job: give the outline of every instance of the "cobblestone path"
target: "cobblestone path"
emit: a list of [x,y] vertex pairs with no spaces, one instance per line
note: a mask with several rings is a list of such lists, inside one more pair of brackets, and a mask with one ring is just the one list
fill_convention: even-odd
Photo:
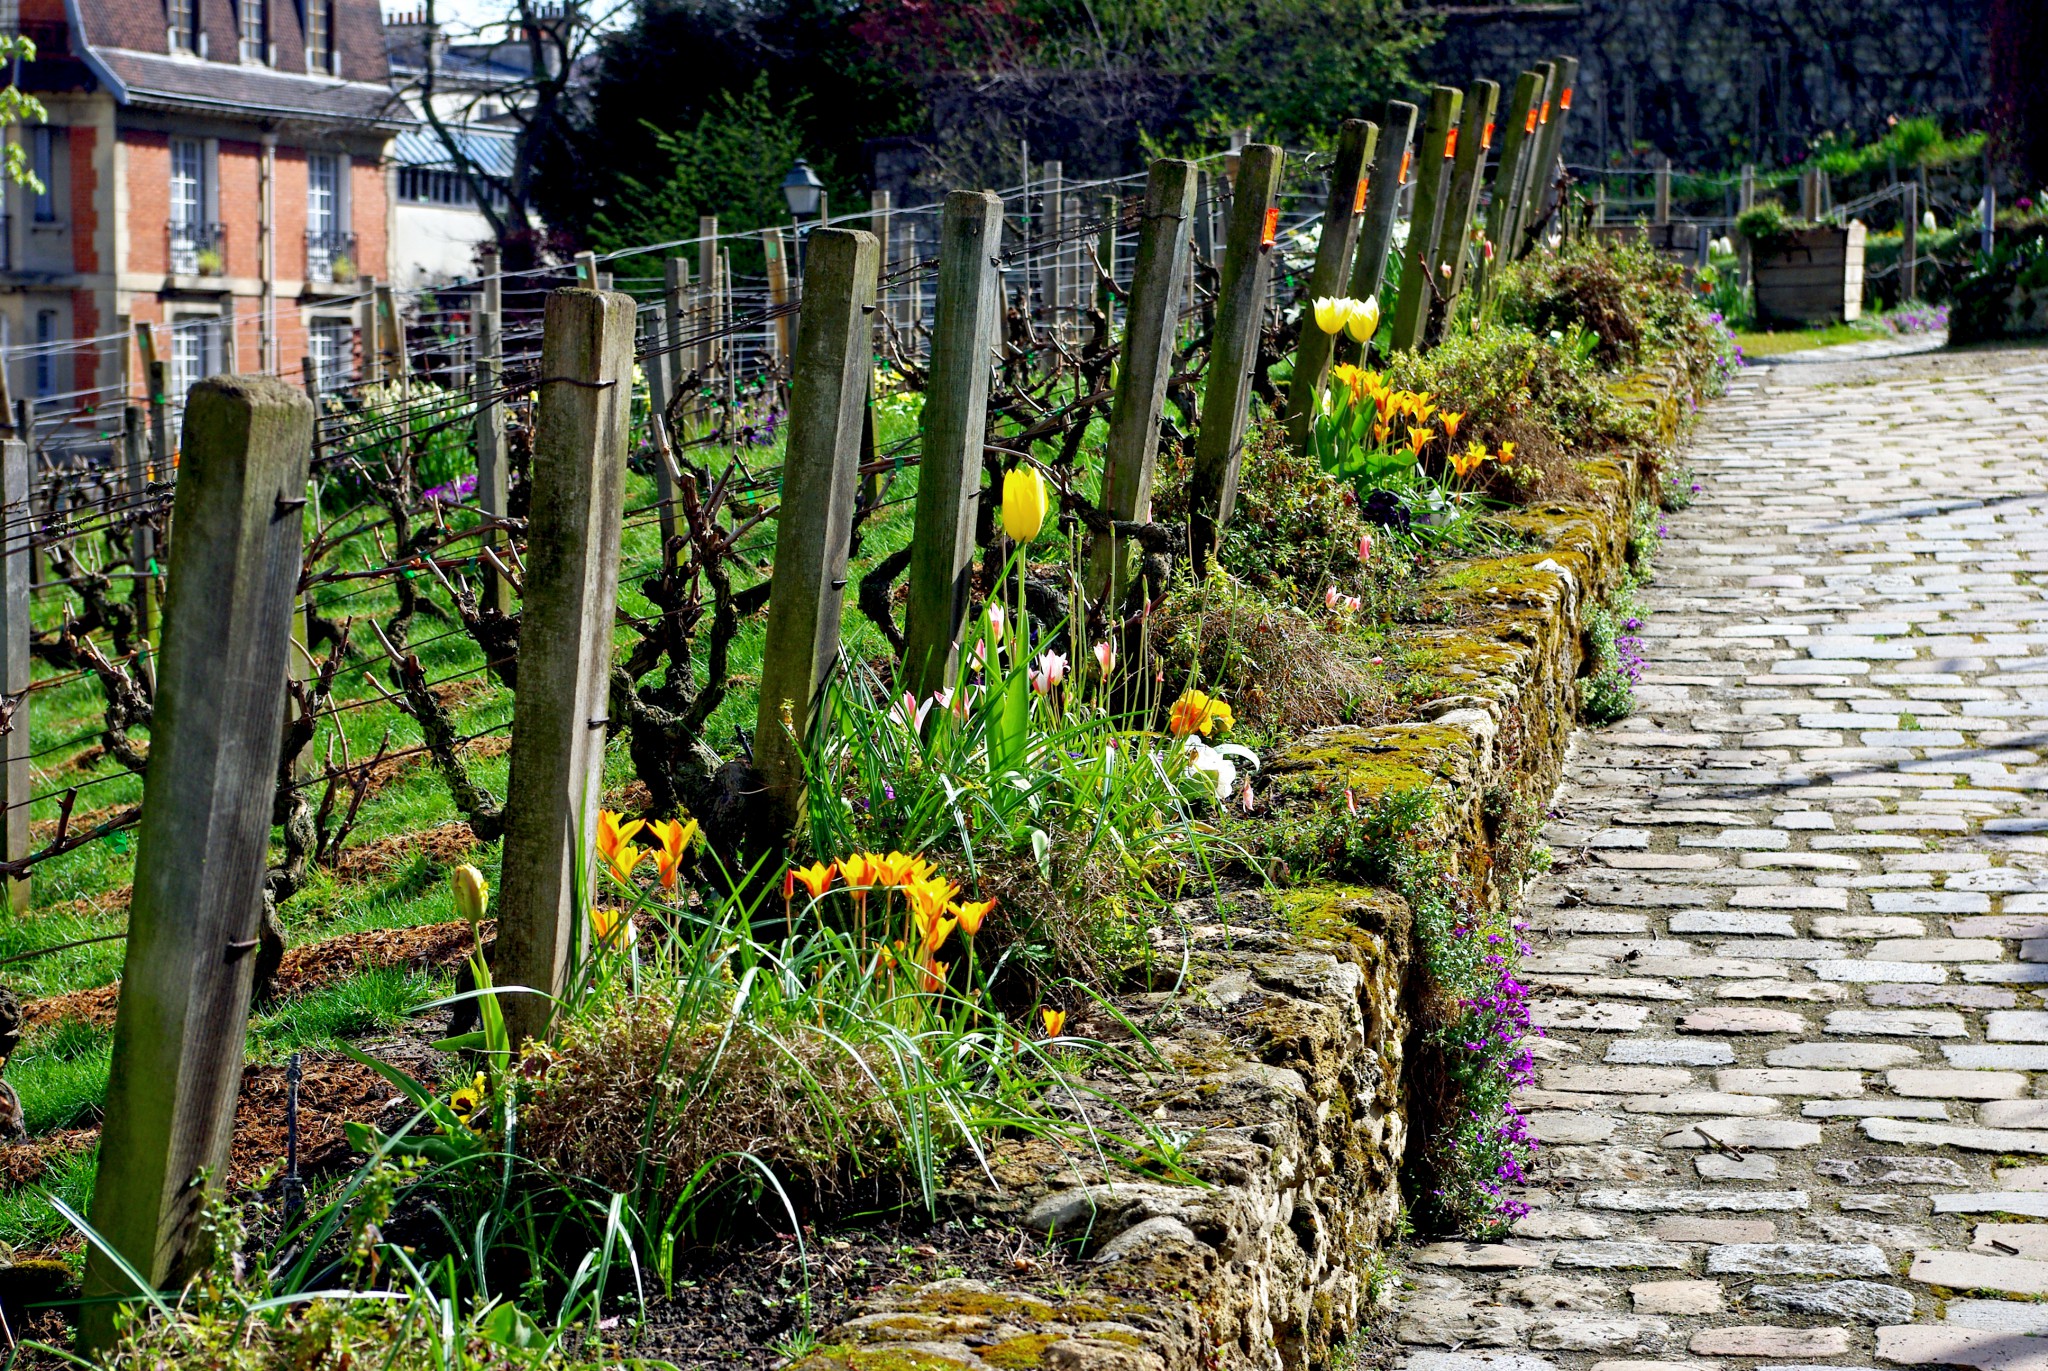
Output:
[[1547,834],[1559,861],[1526,902],[1535,947],[1524,968],[1539,997],[1539,1080],[1523,1101],[1546,1144],[1516,1232],[1498,1245],[1439,1244],[1412,1251],[1403,1269],[1397,1334],[1408,1371],[1637,1371],[1933,1365],[2048,1371],[2048,604],[2048,350],[1873,356],[1802,357],[1747,372],[1703,417],[1688,456],[1705,493],[1670,524],[1642,632],[1650,664],[1633,718],[1578,736]]

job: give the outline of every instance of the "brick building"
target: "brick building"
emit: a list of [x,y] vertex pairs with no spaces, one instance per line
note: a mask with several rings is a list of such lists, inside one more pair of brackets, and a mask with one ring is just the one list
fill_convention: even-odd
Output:
[[0,230],[0,334],[15,395],[43,396],[50,416],[84,412],[144,383],[121,336],[131,321],[156,323],[175,393],[221,369],[297,374],[309,355],[330,382],[351,368],[360,278],[385,276],[392,210],[384,154],[403,117],[393,104],[376,0],[19,0],[20,28],[38,43],[38,59],[23,66],[22,85],[45,101],[50,120],[18,131],[45,189],[7,186]]

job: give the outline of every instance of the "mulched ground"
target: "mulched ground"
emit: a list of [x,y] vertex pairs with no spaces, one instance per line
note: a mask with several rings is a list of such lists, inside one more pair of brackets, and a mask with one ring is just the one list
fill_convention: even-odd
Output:
[[[287,949],[273,986],[275,995],[287,995],[322,988],[369,969],[404,965],[424,970],[457,967],[474,949],[470,925],[462,920],[435,924],[372,930],[343,935]],[[74,1019],[111,1027],[119,997],[119,982],[27,1002],[23,1007],[23,1031]],[[487,939],[495,923],[487,920],[483,927]]]

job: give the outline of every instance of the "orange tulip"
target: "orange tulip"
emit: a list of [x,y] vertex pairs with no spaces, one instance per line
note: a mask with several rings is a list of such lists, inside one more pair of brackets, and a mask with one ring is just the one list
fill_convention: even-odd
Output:
[[1435,432],[1429,428],[1415,427],[1408,432],[1408,443],[1412,453],[1419,456],[1422,451],[1436,436]]
[[1444,412],[1439,417],[1444,429],[1446,438],[1454,442],[1460,424],[1465,416],[1463,412],[1454,413]]
[[1040,1012],[1046,1038],[1057,1038],[1062,1035],[1067,1016],[1064,1010],[1045,1008]]
[[590,912],[592,931],[599,947],[607,950],[630,943],[632,927],[627,912],[623,908],[607,907],[593,907]]
[[601,810],[597,839],[598,852],[621,881],[626,881],[645,853],[630,842],[645,826],[644,821],[637,820],[621,824],[621,814],[607,810]]
[[673,892],[676,886],[681,865],[691,851],[699,832],[698,820],[692,819],[685,822],[670,820],[653,822],[646,825],[646,830],[655,836],[659,845],[651,850],[661,885],[665,891]]
[[793,868],[793,875],[806,889],[813,900],[820,898],[824,892],[832,886],[837,870],[836,866],[815,862],[807,868]]
[[955,917],[963,933],[970,938],[977,935],[984,920],[997,902],[991,898],[986,900],[950,905],[950,911]]

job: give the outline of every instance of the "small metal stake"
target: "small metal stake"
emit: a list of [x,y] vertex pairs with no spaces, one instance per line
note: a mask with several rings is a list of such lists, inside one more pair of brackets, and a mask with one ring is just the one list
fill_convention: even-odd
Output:
[[299,1093],[302,1076],[301,1054],[295,1051],[289,1058],[286,1078],[288,1087],[286,1152],[287,1168],[282,1184],[284,1219],[287,1226],[294,1222],[304,1202],[304,1184],[299,1175],[298,1160],[298,1133]]

